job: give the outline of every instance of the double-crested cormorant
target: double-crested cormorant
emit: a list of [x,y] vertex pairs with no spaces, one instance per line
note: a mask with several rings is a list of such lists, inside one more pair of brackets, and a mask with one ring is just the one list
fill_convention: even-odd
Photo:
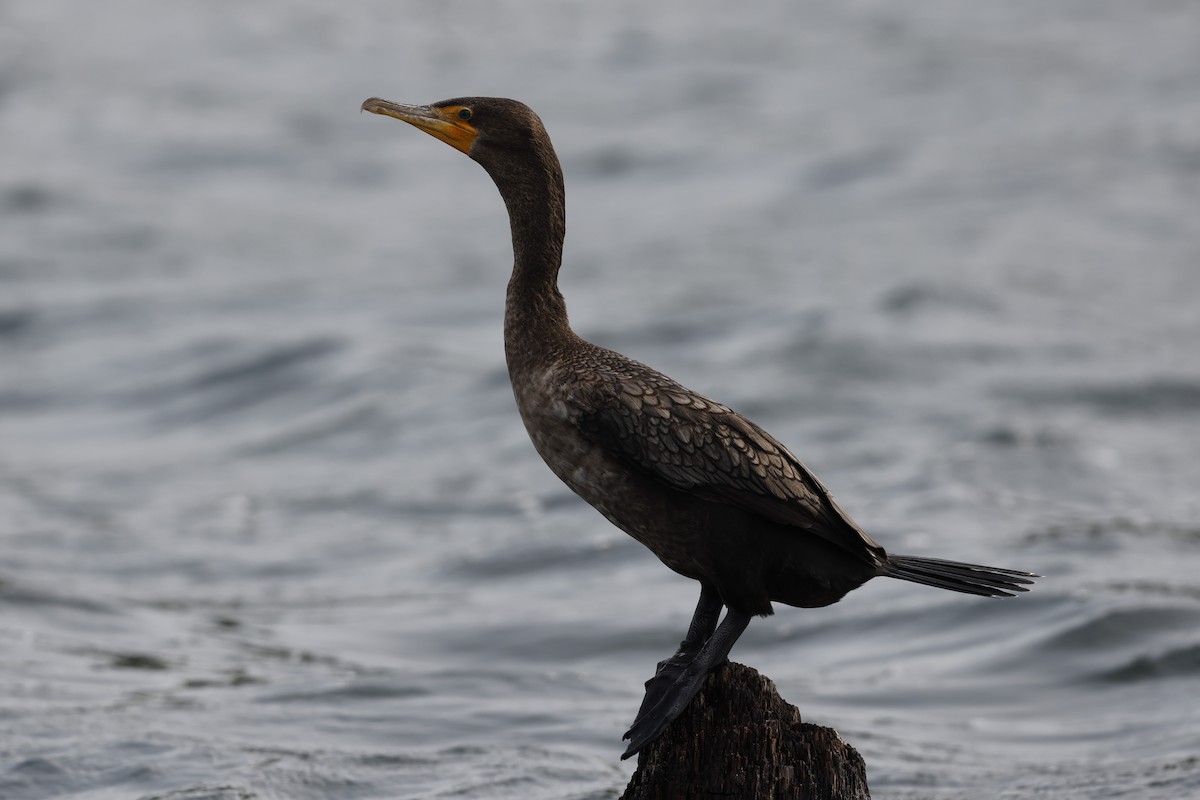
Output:
[[583,340],[572,331],[557,283],[565,231],[564,185],[560,164],[540,118],[526,105],[509,99],[467,97],[422,106],[402,105],[376,98],[365,101],[361,109],[403,120],[470,156],[489,172],[505,201],[511,222],[514,266],[507,292],[504,338],[509,373],[520,415],[537,451],[560,480],[620,528],[645,545],[671,569],[701,583],[700,598],[685,639],[647,683],[645,699],[629,732],[625,759],[658,737],[695,696],[708,671],[721,664],[754,615],[771,615],[773,601],[803,608],[830,605],[875,576],[886,576],[975,595],[1004,598],[1025,591],[1036,575],[984,566],[886,553],[835,501],[820,481],[778,441],[745,417],[638,362]]

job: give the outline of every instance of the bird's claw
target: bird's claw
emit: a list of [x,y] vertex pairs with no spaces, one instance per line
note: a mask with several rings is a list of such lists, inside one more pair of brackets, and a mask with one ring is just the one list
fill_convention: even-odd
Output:
[[[672,656],[658,663],[655,675],[645,682],[645,693],[631,730],[636,727],[639,722],[668,695],[679,677],[694,660],[697,652],[681,650]],[[629,738],[628,732],[624,738]]]
[[685,663],[676,663],[673,670],[660,669],[658,674],[647,682],[647,693],[637,717],[631,727],[623,736],[623,740],[631,740],[621,759],[627,759],[660,737],[666,729],[682,712],[698,692],[707,674],[707,670],[695,670],[693,660]]

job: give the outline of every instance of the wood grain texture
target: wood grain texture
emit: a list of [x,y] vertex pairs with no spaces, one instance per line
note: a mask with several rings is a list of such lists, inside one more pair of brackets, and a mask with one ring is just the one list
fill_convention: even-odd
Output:
[[712,671],[700,693],[662,737],[639,753],[638,766],[620,800],[682,800],[686,798],[720,798],[754,800],[870,800],[863,758],[832,729],[802,722],[799,711],[780,697],[772,681],[751,668],[736,663]]

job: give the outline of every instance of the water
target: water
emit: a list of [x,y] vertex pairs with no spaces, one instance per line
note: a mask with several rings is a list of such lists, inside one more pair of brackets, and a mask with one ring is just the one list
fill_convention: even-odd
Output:
[[828,610],[789,610],[753,624],[733,655],[769,674],[808,720],[834,726],[865,755],[876,798],[1183,797],[1200,790],[1200,522],[1200,239],[1200,8],[1179,2],[906,3],[727,3],[301,2],[244,6],[195,2],[5,3],[0,4],[0,798],[601,798],[617,796],[633,766],[616,760],[646,676],[683,634],[697,591],[567,493],[534,455],[513,409],[498,336],[509,255],[503,205],[478,165],[400,123],[356,112],[366,96],[421,103],[463,94],[515,95],[540,110],[564,159],[570,202],[565,290],[576,328],[748,413],[798,452],[888,549],[1031,569],[1047,576],[1033,595],[1002,603],[876,580]]

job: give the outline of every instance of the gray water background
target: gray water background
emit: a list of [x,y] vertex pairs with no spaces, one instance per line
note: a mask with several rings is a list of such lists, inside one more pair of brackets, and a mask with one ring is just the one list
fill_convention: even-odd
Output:
[[633,767],[616,759],[646,678],[683,634],[697,591],[561,487],[528,445],[508,389],[499,332],[510,254],[504,208],[487,175],[468,159],[401,123],[357,112],[369,95],[420,103],[469,93],[514,96],[537,108],[555,139],[568,178],[569,230],[562,284],[577,329],[749,414],[796,451],[889,550],[973,560],[1045,574],[1035,594],[1002,603],[876,580],[827,610],[788,609],[753,624],[733,655],[769,675],[809,721],[834,726],[864,754],[876,798],[1200,797],[1200,4],[1159,0],[830,2],[268,2],[0,1],[0,798],[138,798],[613,798]]

